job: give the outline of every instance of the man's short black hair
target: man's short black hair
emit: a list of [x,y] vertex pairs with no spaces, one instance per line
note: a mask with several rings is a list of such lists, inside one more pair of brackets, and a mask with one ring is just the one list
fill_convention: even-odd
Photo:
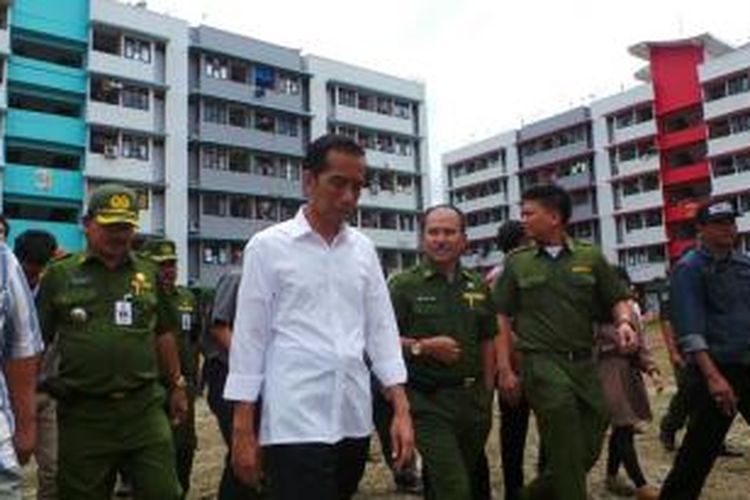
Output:
[[522,195],[522,201],[536,201],[546,208],[557,212],[560,216],[563,224],[567,224],[571,216],[572,208],[571,198],[567,191],[558,185],[552,184],[544,184],[531,187],[524,191]]
[[525,236],[525,230],[523,224],[517,220],[507,220],[498,228],[497,239],[498,248],[504,253],[506,253],[520,246]]
[[4,215],[0,214],[0,225],[2,225],[5,233],[6,237],[9,236],[10,230],[10,226],[7,220]]
[[308,170],[317,176],[325,167],[329,151],[335,151],[348,154],[359,157],[365,157],[365,151],[359,144],[349,137],[337,134],[328,134],[318,138],[308,146],[307,153],[302,165],[304,170]]
[[52,259],[57,248],[57,242],[54,236],[48,231],[31,229],[22,233],[15,239],[14,248],[14,253],[19,262],[24,263],[29,263],[44,266]]
[[432,206],[425,210],[422,216],[421,223],[421,227],[423,234],[425,229],[428,216],[433,212],[440,209],[447,209],[452,211],[458,215],[460,222],[460,229],[461,233],[465,233],[466,225],[466,217],[463,211],[457,207],[451,204],[446,203]]

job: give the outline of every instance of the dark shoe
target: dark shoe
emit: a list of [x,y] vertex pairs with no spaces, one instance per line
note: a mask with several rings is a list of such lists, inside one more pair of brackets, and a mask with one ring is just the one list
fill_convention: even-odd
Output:
[[724,443],[721,448],[720,453],[719,451],[719,456],[727,458],[738,458],[744,456],[744,452],[731,446],[726,443]]
[[420,477],[413,470],[405,473],[396,473],[394,476],[394,480],[396,484],[396,489],[398,493],[414,495],[421,495],[423,492],[423,486]]
[[633,496],[637,490],[632,485],[623,478],[618,475],[607,475],[605,482],[605,486],[606,490],[616,496],[627,497]]
[[676,449],[675,437],[675,433],[667,431],[662,430],[659,434],[659,439],[662,445],[667,452],[674,452]]

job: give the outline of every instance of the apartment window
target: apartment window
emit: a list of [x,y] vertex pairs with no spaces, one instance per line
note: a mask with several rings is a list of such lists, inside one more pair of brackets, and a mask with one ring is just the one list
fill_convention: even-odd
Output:
[[414,189],[414,180],[411,176],[407,175],[398,175],[396,179],[396,191],[408,194],[412,194]]
[[277,169],[280,177],[290,181],[299,181],[301,173],[300,172],[300,164],[298,160],[287,158],[280,158],[279,160]]
[[113,79],[103,78],[94,78],[91,83],[90,93],[92,100],[118,106],[120,97],[120,91],[123,87],[119,81]]
[[251,158],[249,152],[243,149],[232,149],[229,153],[229,170],[235,172],[250,173],[250,168]]
[[211,78],[224,80],[228,79],[229,73],[228,64],[226,59],[213,56],[211,57],[207,57],[206,62],[205,71],[207,76]]
[[653,120],[653,110],[651,106],[647,106],[649,107],[644,107],[640,108],[635,111],[636,119],[636,123],[641,123]]
[[279,134],[293,137],[297,137],[299,134],[298,121],[294,118],[290,118],[280,117],[278,120],[278,130],[277,130]]
[[642,178],[642,184],[644,192],[653,191],[659,189],[659,180],[658,175],[654,174],[648,174]]
[[376,143],[374,134],[367,132],[360,131],[358,135],[358,142],[360,146],[366,149],[376,149]]
[[204,104],[204,121],[210,123],[227,124],[227,107],[222,103],[214,101],[206,101]]
[[406,139],[396,139],[396,152],[398,155],[407,157],[412,156],[413,153],[412,142]]
[[300,94],[301,87],[299,78],[289,75],[283,75],[279,75],[277,87],[277,91],[283,94],[296,95]]
[[148,161],[149,157],[149,141],[147,137],[125,134],[122,135],[122,156],[128,158],[144,161]]
[[645,218],[645,227],[657,227],[662,225],[662,214],[661,210],[653,210],[645,213],[644,220]]
[[229,196],[229,216],[235,218],[252,219],[252,209],[251,198],[246,196]]
[[641,229],[643,228],[643,221],[640,214],[630,214],[625,217],[625,221],[626,229],[628,232]]
[[117,130],[111,129],[92,129],[90,136],[90,143],[89,148],[91,152],[101,154],[117,154],[118,136]]
[[394,103],[394,116],[405,119],[411,119],[411,107],[410,103],[403,101],[396,100]]
[[357,131],[354,127],[344,126],[339,126],[337,130],[337,133],[344,136],[352,139],[355,140],[357,139]]
[[222,170],[228,170],[228,153],[226,148],[215,146],[204,146],[202,149],[202,164],[204,168],[208,168]]
[[258,175],[269,176],[276,177],[276,168],[274,164],[273,158],[266,156],[259,156],[261,155],[255,157],[253,172]]
[[228,121],[230,125],[243,128],[248,127],[250,122],[249,117],[245,109],[241,107],[235,106],[230,106],[228,112]]
[[362,110],[369,111],[376,111],[376,99],[374,96],[360,93],[358,96],[358,108]]
[[212,194],[203,194],[203,214],[223,217],[226,216],[226,200],[224,195]]
[[731,117],[729,121],[732,135],[750,130],[750,114],[740,115]]
[[255,117],[255,128],[258,130],[269,133],[274,133],[276,128],[275,125],[276,120],[273,116],[263,112],[256,112]]
[[713,163],[713,171],[714,177],[720,177],[728,175],[731,175],[735,173],[734,161],[732,156],[728,156],[717,159]]
[[746,92],[750,90],[750,80],[747,74],[743,74],[729,79],[727,82],[727,93],[730,95]]
[[257,65],[255,68],[255,86],[261,89],[273,89],[275,86],[275,81],[276,77],[274,69],[268,66],[262,65]]
[[633,145],[629,145],[625,146],[621,146],[618,150],[618,158],[620,162],[625,162],[634,160],[636,157],[636,147]]
[[124,57],[130,59],[136,60],[145,63],[151,63],[151,43],[147,41],[131,37],[125,37],[124,42]]
[[637,178],[635,179],[631,179],[625,180],[622,184],[622,191],[624,196],[628,196],[640,193],[640,188],[639,183]]
[[377,112],[381,114],[388,115],[393,115],[393,103],[392,99],[385,97],[377,97]]
[[120,46],[121,38],[120,33],[103,30],[95,27],[93,35],[93,50],[107,53],[115,55],[120,55]]
[[338,88],[338,103],[344,106],[353,107],[357,106],[357,92],[351,89],[342,88]]
[[[241,61],[236,60],[232,60],[229,66],[229,79],[235,82],[244,84],[249,82],[249,68],[247,64]],[[226,67],[226,63],[224,63],[224,67]],[[222,74],[226,74],[225,70]],[[222,79],[226,79],[226,76],[222,78]]]
[[631,109],[625,112],[620,114],[615,117],[615,122],[616,128],[620,129],[630,127],[634,122],[634,117]]
[[136,204],[139,210],[144,211],[149,210],[150,202],[150,193],[148,189],[144,188],[134,189],[136,196]]
[[706,101],[718,100],[726,96],[726,90],[724,82],[709,84],[705,89]]
[[394,142],[394,138],[388,135],[378,134],[377,138],[378,150],[389,153],[395,153]]
[[277,205],[275,201],[270,199],[265,199],[261,198],[257,200],[257,219],[261,220],[274,221],[278,221],[278,214]]
[[142,110],[149,110],[149,90],[146,88],[127,85],[122,89],[122,105],[125,107]]

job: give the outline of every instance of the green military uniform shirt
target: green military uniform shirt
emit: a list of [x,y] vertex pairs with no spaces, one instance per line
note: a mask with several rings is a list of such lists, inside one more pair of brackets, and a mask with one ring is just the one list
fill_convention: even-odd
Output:
[[156,356],[155,335],[173,330],[173,315],[166,299],[158,284],[156,267],[148,260],[131,253],[117,269],[111,270],[96,256],[85,251],[70,256],[51,265],[41,281],[37,304],[40,323],[46,341],[58,337],[60,356],[59,378],[65,390],[79,394],[95,396],[136,389],[158,378],[159,372]]
[[482,377],[482,365],[481,345],[483,341],[492,339],[497,333],[495,311],[491,295],[478,274],[459,267],[454,282],[450,282],[428,261],[393,277],[388,283],[401,336],[415,339],[444,335],[454,338],[460,344],[461,354],[458,363],[448,366],[427,356],[408,357],[407,362],[410,382],[427,386],[454,385],[467,377]]
[[168,294],[169,300],[176,315],[174,323],[178,326],[174,333],[178,344],[182,373],[190,383],[196,381],[198,367],[198,355],[197,344],[199,339],[201,326],[198,307],[195,295],[185,286],[176,286],[173,293]]
[[597,247],[587,242],[567,238],[558,257],[554,259],[545,248],[535,245],[526,246],[513,252],[508,256],[503,273],[495,286],[493,293],[498,311],[513,318],[515,331],[518,337],[517,348],[522,351],[558,352],[591,350],[593,346],[593,331],[592,320],[610,318],[611,308],[617,301],[628,298],[628,291]]

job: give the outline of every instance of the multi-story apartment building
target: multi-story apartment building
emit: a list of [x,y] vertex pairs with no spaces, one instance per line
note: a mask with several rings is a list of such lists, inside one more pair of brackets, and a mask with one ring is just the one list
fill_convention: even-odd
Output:
[[488,267],[497,263],[501,257],[495,243],[495,237],[499,224],[509,218],[519,218],[518,204],[510,201],[519,199],[520,195],[516,142],[517,138],[515,131],[493,137],[446,154],[443,159],[444,164],[449,166],[445,173],[448,189],[447,201],[458,207],[467,215],[467,235],[471,244],[465,261],[469,266]]
[[292,217],[302,202],[301,161],[310,136],[309,78],[299,51],[278,46],[203,26],[191,30],[190,73],[190,152],[189,156],[190,188],[188,226],[190,237],[189,269],[192,280],[211,285],[231,267],[239,265],[243,248],[250,235],[272,224]]
[[78,251],[83,243],[80,219],[85,210],[86,193],[102,182],[116,180],[137,188],[142,211],[141,230],[147,233],[169,234],[179,242],[180,256],[186,256],[186,226],[179,214],[187,210],[185,170],[187,153],[186,112],[187,46],[186,23],[109,0],[89,1],[20,0],[13,2],[10,17],[9,55],[7,69],[7,110],[4,134],[3,212],[10,221],[13,236],[30,227],[52,230],[65,250]]
[[184,270],[180,279],[209,286],[239,262],[244,244],[256,231],[293,215],[302,202],[301,161],[310,139],[343,126],[367,148],[370,184],[354,222],[375,239],[387,270],[408,265],[416,259],[417,217],[429,192],[424,87],[417,83],[316,57],[303,58],[301,52],[206,26],[190,28],[185,21],[147,10],[144,2],[127,4],[114,0],[0,0],[0,166],[0,201],[11,226],[10,240],[29,227],[51,230],[68,252],[81,249],[84,241],[80,222],[89,192],[103,182],[118,181],[137,190],[141,210],[141,232],[174,238]]
[[310,85],[310,101],[314,116],[312,120],[312,136],[316,137],[331,131],[350,136],[365,148],[368,168],[367,188],[362,192],[358,210],[352,222],[372,238],[378,249],[384,269],[388,272],[413,265],[417,259],[419,214],[427,203],[430,193],[425,97],[423,84],[316,56],[306,56],[307,69],[313,76]]
[[[623,92],[594,101],[589,106],[578,108],[504,134],[505,171],[483,177],[481,183],[506,182],[522,189],[537,182],[555,182],[570,190],[574,204],[570,233],[599,243],[611,261],[625,265],[637,282],[646,282],[665,277],[669,264],[696,243],[692,217],[699,203],[711,195],[733,199],[744,216],[738,221],[745,251],[750,251],[750,111],[750,44],[735,49],[706,34],[683,40],[641,43],[630,48],[630,53],[647,61],[647,66],[635,76],[644,83]],[[448,198],[461,205],[460,194],[465,186],[460,183],[460,175],[477,156],[478,143],[443,156]],[[483,267],[498,260],[491,238],[504,217],[486,223],[481,236],[469,234],[475,253],[468,260]],[[520,199],[516,195],[501,203],[489,201],[490,192],[484,189],[476,202],[486,209],[512,214]],[[514,149],[515,157],[506,153]],[[509,203],[511,210],[502,212]]]

